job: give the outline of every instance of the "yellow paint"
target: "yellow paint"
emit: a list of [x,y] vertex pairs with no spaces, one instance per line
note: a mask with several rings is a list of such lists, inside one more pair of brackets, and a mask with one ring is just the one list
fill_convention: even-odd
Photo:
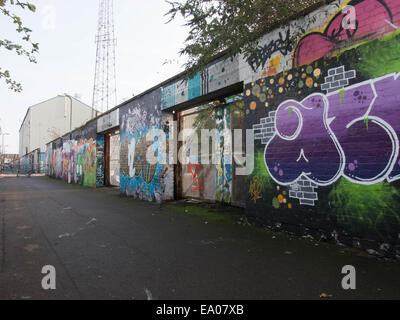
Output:
[[254,176],[251,183],[250,184],[250,188],[249,193],[250,193],[252,197],[252,202],[253,200],[256,205],[257,200],[262,198],[262,185],[259,180],[259,178],[258,176]]
[[314,76],[315,78],[319,78],[321,75],[321,69],[318,68],[314,70]]
[[270,66],[268,67],[273,68],[277,69],[279,67],[280,63],[281,60],[279,56],[275,56],[277,57],[272,58],[270,62]]

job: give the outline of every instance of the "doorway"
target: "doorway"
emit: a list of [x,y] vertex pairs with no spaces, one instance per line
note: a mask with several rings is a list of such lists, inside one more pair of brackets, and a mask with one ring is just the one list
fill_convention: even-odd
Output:
[[120,187],[120,134],[119,130],[111,132],[105,134],[105,139],[105,186],[111,186]]

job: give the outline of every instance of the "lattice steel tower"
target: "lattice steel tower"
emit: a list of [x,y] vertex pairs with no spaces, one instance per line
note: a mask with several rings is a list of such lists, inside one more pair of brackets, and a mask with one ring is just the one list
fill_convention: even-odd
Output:
[[102,113],[116,106],[117,99],[116,92],[116,79],[115,56],[116,40],[114,31],[113,0],[99,0],[99,13],[98,28],[96,38],[97,49],[96,56],[95,77],[94,81],[93,98],[92,105],[94,109]]

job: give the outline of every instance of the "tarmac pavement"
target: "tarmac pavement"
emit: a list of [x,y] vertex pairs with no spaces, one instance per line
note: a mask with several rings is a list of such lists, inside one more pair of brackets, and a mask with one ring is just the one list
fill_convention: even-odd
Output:
[[[136,299],[140,300],[219,299],[320,299],[321,295],[330,299],[400,299],[400,263],[372,257],[354,249],[347,249],[331,243],[317,242],[238,223],[241,211],[226,208],[219,213],[214,209],[208,211],[195,204],[169,203],[158,205],[120,196],[119,191],[114,188],[90,189],[41,176],[1,176],[0,181],[0,299]],[[342,277],[341,270],[344,265],[353,265],[357,272],[357,290],[344,290],[341,285]],[[43,279],[42,268],[47,265],[54,266],[56,271],[56,290],[44,290],[41,284]]]

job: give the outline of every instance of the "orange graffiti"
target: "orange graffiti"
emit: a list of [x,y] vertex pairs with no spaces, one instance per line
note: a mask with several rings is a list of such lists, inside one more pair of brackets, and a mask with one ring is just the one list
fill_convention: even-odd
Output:
[[255,204],[256,203],[258,199],[262,199],[262,185],[259,180],[259,178],[260,177],[257,176],[253,177],[252,181],[250,184],[250,188],[249,193],[251,194],[252,198]]
[[279,58],[281,57],[277,56],[276,57],[271,59],[268,71],[264,71],[263,74],[263,76],[272,76],[277,74],[277,70],[280,64],[281,59]]

